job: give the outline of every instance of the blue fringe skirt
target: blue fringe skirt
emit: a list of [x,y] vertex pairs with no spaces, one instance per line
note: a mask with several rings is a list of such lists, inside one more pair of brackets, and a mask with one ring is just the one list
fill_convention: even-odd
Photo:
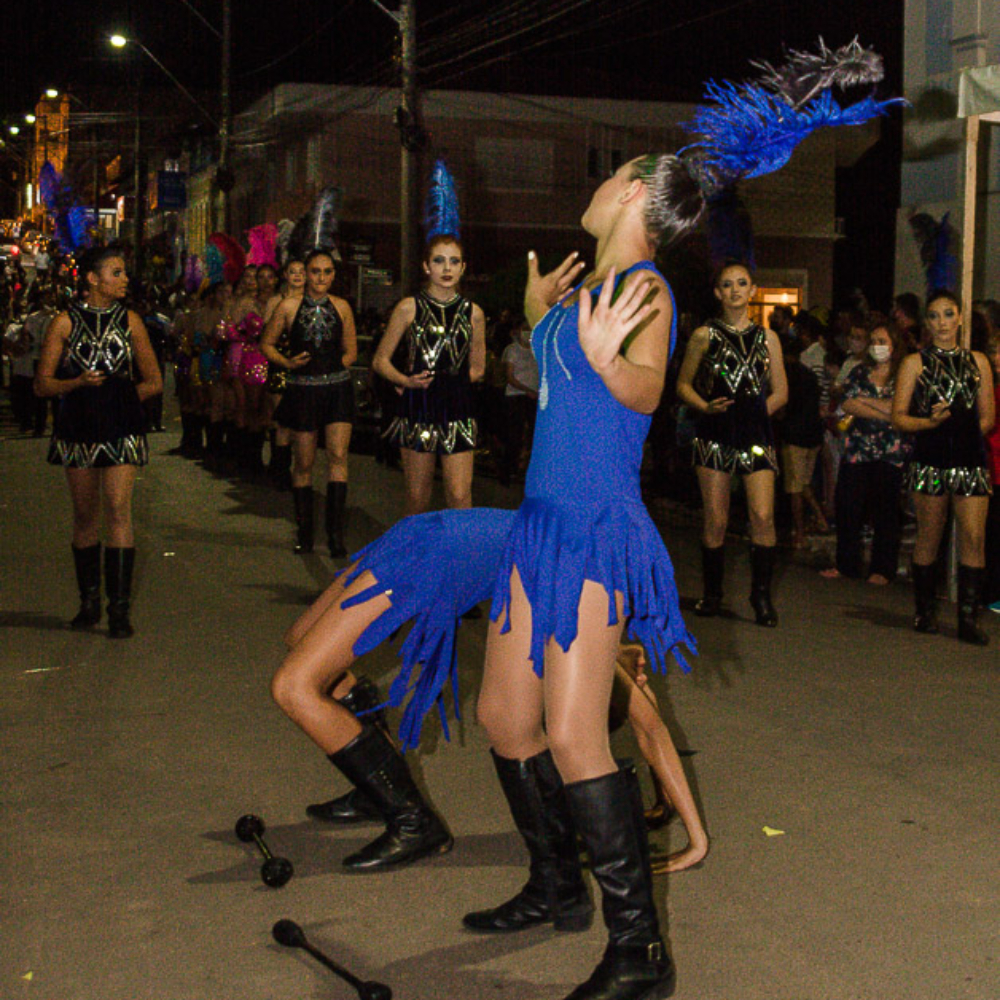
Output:
[[[585,579],[602,585],[609,596],[608,626],[618,623],[615,595],[619,591],[624,597],[625,636],[644,645],[652,670],[665,671],[670,653],[684,672],[691,670],[680,646],[696,651],[696,642],[682,620],[671,560],[660,535],[641,502],[620,500],[601,506],[574,506],[539,497],[527,497],[521,505],[504,549],[493,595],[491,619],[497,621],[510,607],[510,576],[516,567],[532,611],[530,657],[537,675],[542,676],[545,644],[553,637],[565,652],[577,636],[578,607]],[[508,614],[501,631],[511,630]]]

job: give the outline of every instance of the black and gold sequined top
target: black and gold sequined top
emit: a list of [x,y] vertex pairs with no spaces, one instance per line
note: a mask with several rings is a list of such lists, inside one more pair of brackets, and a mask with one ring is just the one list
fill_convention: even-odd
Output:
[[985,450],[979,422],[978,401],[981,384],[981,373],[972,352],[961,348],[944,349],[933,346],[920,351],[922,368],[915,384],[909,410],[910,416],[929,417],[935,404],[945,402],[950,412],[950,418],[933,428],[915,434],[915,461],[919,464],[938,468],[977,467],[985,464]]
[[406,334],[406,356],[407,374],[414,375],[427,371],[454,376],[467,375],[468,371],[473,329],[472,322],[473,303],[458,294],[447,302],[440,302],[423,290],[415,296],[416,315]]
[[755,323],[741,331],[737,331],[720,320],[715,319],[708,321],[709,341],[693,382],[694,389],[707,401],[725,397],[737,400],[748,397],[766,397],[769,390],[770,360],[766,331]]
[[131,380],[134,373],[133,347],[127,309],[121,302],[114,302],[110,307],[98,309],[79,303],[72,303],[66,310],[72,325],[57,372],[58,378],[75,378],[86,371],[100,372],[109,376]]

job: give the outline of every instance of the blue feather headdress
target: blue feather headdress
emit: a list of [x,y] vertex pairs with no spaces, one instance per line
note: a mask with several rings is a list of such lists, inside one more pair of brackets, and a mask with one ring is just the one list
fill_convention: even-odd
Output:
[[457,196],[453,179],[444,161],[440,159],[435,163],[426,205],[425,217],[426,239],[428,243],[437,236],[448,235],[460,240],[460,222]]
[[762,78],[742,84],[709,81],[704,92],[708,103],[681,127],[701,138],[686,149],[709,195],[742,179],[761,176],[784,167],[798,144],[820,128],[862,124],[886,113],[891,106],[906,102],[899,98],[880,101],[870,95],[844,107],[833,97],[832,89],[878,82],[882,77],[882,59],[870,50],[862,49],[857,40],[835,51],[827,48],[821,38],[819,54],[789,52],[786,63],[776,69],[765,63],[753,64],[764,71]]
[[40,198],[53,221],[56,239],[68,252],[83,249],[91,245],[95,223],[94,212],[78,202],[70,186],[56,170],[51,162],[46,160],[39,172],[38,183]]

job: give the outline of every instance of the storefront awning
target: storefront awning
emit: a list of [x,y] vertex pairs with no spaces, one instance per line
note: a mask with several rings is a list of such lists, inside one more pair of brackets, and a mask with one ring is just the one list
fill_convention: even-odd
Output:
[[966,68],[960,71],[958,103],[958,117],[963,118],[977,115],[988,121],[1000,123],[1000,63],[988,66]]

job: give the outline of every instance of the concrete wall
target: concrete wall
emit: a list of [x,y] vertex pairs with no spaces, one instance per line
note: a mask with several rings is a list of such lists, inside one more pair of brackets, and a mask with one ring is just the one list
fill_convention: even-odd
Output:
[[[901,196],[897,228],[896,291],[924,292],[926,283],[917,244],[912,234],[909,219],[924,211],[938,221],[947,212],[955,232],[950,252],[960,261],[964,162],[964,122],[956,118],[958,78],[960,68],[1000,63],[1000,6],[991,0],[906,0],[904,92],[912,106],[905,112]],[[976,227],[975,297],[1000,297],[1000,126],[982,123]]]

